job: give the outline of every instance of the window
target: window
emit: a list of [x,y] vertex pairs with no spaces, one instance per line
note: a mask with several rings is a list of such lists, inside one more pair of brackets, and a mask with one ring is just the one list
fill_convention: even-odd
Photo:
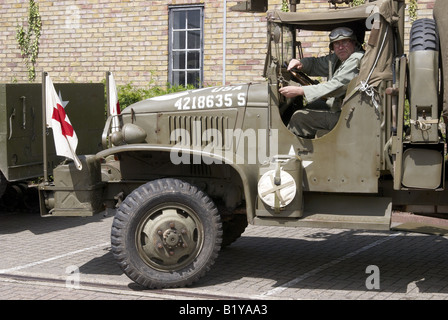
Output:
[[170,31],[169,60],[169,82],[173,85],[184,85],[182,86],[192,85],[198,88],[202,86],[203,54],[203,6],[183,6],[181,7],[170,7],[169,26]]

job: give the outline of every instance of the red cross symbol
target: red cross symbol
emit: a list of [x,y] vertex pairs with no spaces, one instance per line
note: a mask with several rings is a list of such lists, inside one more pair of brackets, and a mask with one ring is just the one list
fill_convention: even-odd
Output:
[[61,124],[61,130],[63,135],[73,137],[73,133],[74,131],[72,125],[66,121],[65,122],[66,116],[66,114],[64,108],[59,104],[57,104],[57,108],[54,108],[53,111],[52,119],[56,120],[57,121]]

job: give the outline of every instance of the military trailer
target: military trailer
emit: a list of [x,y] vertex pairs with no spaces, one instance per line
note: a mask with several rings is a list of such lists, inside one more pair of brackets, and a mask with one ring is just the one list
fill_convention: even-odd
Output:
[[[42,132],[45,132],[46,139],[50,142],[46,150],[48,165],[48,175],[52,175],[52,169],[60,163],[62,159],[56,155],[51,130],[43,129],[42,120],[42,85],[35,83],[13,83],[9,84],[0,84],[0,205],[6,211],[33,210],[39,205],[35,201],[37,194],[35,186],[44,175],[43,154],[44,150]],[[105,98],[104,83],[91,84],[71,83],[69,84],[55,84],[55,89],[61,98],[79,137],[78,151],[82,154],[93,154],[101,150],[101,136],[105,120]]]
[[[444,125],[447,112],[447,33],[447,1],[437,0],[435,6],[435,20],[425,19],[414,22],[409,39],[409,53],[405,53],[405,1],[379,0],[356,7],[324,10],[317,13],[302,12],[299,4],[296,12],[271,11],[267,13],[267,53],[264,72],[265,82],[202,88],[153,98],[133,104],[117,115],[107,119],[102,135],[103,150],[80,158],[84,168],[79,172],[71,161],[58,166],[53,171],[54,181],[39,185],[41,215],[91,215],[106,208],[114,210],[111,240],[113,254],[126,275],[135,282],[149,288],[163,288],[189,285],[201,278],[212,266],[220,250],[240,237],[248,224],[261,226],[339,228],[445,233],[448,229],[448,196],[446,188],[446,131]],[[320,131],[311,140],[297,137],[286,126],[293,112],[305,104],[302,98],[287,99],[278,92],[283,85],[312,85],[315,80],[296,72],[287,72],[286,65],[291,59],[302,56],[300,41],[302,32],[315,31],[328,32],[339,25],[352,28],[365,49],[358,76],[347,87],[339,121],[331,131]],[[119,128],[111,125],[118,120]]]

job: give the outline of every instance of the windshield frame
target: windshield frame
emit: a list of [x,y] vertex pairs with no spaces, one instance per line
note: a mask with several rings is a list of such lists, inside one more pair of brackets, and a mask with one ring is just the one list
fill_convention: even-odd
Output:
[[296,58],[296,32],[294,27],[286,24],[272,21],[268,21],[268,48],[263,77],[269,77],[269,69],[275,68],[275,74],[278,74],[278,71],[284,63],[289,63],[290,59]]

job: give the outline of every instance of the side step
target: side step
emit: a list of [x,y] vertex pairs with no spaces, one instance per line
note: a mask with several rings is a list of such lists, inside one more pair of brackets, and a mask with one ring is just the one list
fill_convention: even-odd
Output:
[[388,197],[380,197],[365,195],[321,194],[304,194],[304,213],[303,217],[298,219],[290,218],[281,218],[273,216],[268,218],[262,217],[255,217],[253,224],[258,225],[297,227],[330,228],[350,229],[383,230],[390,230],[390,224],[392,208],[392,199]]

